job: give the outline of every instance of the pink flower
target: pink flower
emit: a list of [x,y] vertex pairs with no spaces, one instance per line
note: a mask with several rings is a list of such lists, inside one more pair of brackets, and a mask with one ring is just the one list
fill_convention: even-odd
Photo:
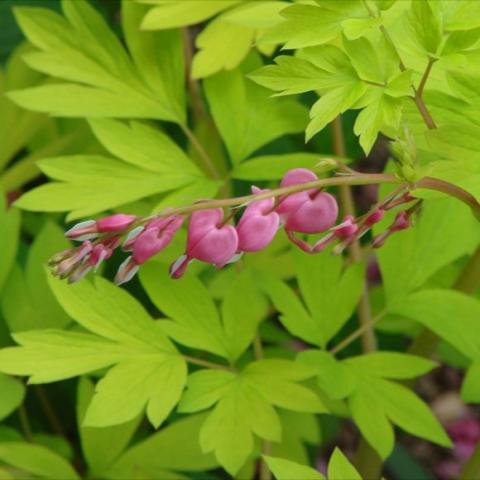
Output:
[[239,242],[237,232],[234,226],[223,224],[224,214],[222,208],[194,212],[191,217],[188,232],[187,247],[185,255],[183,255],[173,263],[170,269],[170,273],[173,278],[180,278],[193,258],[215,265],[219,269],[232,259],[237,251]]
[[[333,226],[338,215],[338,206],[335,198],[331,195],[325,192],[321,192],[317,189],[309,189],[309,190],[291,194],[281,198],[280,203],[276,210],[280,214],[285,223],[285,230],[309,234],[319,233],[327,230]],[[289,171],[283,178],[281,184],[282,187],[310,182],[318,179],[314,172],[302,168]]]
[[[236,228],[238,236],[238,250],[246,252],[253,252],[258,251],[266,247],[273,239],[279,227],[280,222],[280,218],[279,214],[273,211],[275,202],[273,198],[256,201],[250,204],[245,210]],[[261,191],[256,187],[252,187],[253,194]]]
[[354,217],[351,215],[347,215],[341,223],[331,228],[329,233],[316,242],[311,249],[312,252],[317,253],[325,249],[330,244],[337,239],[341,239],[344,241],[340,245],[342,249],[344,245],[350,244],[354,240],[359,229]]
[[89,220],[81,222],[77,224],[64,234],[67,238],[79,241],[89,240],[97,237],[99,233],[113,233],[122,232],[127,228],[135,221],[137,217],[133,215],[119,214],[116,214],[96,220]]
[[385,210],[381,208],[378,208],[369,214],[365,220],[365,226],[370,227],[379,222],[382,220],[385,214]]
[[386,231],[375,237],[372,242],[372,248],[379,248],[384,245],[385,242],[392,233],[407,229],[411,226],[411,220],[408,211],[400,211],[396,216],[393,222]]
[[92,252],[93,248],[92,244],[89,240],[85,240],[82,244],[78,249],[70,249],[66,250],[56,258],[54,258],[54,264],[55,262],[54,271],[55,273],[63,278],[67,277],[73,270],[76,267],[83,262],[86,257]]
[[165,218],[156,219],[148,223],[145,228],[132,238],[128,239],[123,248],[131,249],[132,255],[125,260],[120,267],[115,278],[116,284],[122,284],[127,282],[132,279],[139,269],[141,265],[169,245],[172,240],[174,235],[183,224],[184,218],[180,216],[173,215]]

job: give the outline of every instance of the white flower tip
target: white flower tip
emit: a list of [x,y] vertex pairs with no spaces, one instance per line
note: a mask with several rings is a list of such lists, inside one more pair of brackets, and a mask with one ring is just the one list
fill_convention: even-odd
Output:
[[116,285],[121,285],[128,282],[135,276],[139,269],[139,265],[135,264],[132,260],[132,256],[128,256],[122,263],[119,268],[115,277],[114,281]]

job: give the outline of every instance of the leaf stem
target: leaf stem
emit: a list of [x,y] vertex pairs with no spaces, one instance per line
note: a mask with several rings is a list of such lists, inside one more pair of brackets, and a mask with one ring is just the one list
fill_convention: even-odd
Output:
[[[428,129],[435,129],[437,127],[422,97],[424,87],[434,62],[435,61],[430,58],[418,89],[418,91],[413,84],[412,86],[414,94],[412,98],[416,105]],[[384,25],[380,25],[379,28],[383,35],[394,51],[399,61],[400,70],[403,72],[407,70],[407,68],[401,57],[399,51],[394,42]],[[375,14],[365,0],[363,0],[363,4],[371,17],[377,18]]]
[[349,185],[363,185],[385,183],[397,184],[402,181],[394,175],[388,174],[354,174],[321,179],[310,182],[273,189],[268,191],[231,198],[202,201],[191,205],[175,208],[168,208],[142,219],[142,221],[148,221],[159,217],[173,215],[182,215],[191,213],[195,211],[216,208],[238,207],[249,204],[251,202],[289,194],[314,188],[318,189],[330,186]]
[[428,78],[434,63],[435,63],[436,59],[431,58],[430,57],[425,70],[418,87],[416,91],[416,93],[421,99]]
[[[376,349],[376,341],[373,329],[369,325],[371,322],[371,312],[366,284],[364,281],[364,288],[357,307],[357,312],[360,324],[363,328],[361,333],[363,350],[368,352]],[[342,128],[341,118],[339,115],[332,123],[332,132],[334,147],[335,156],[346,157],[346,152]],[[341,203],[345,214],[355,217],[355,207],[351,189],[349,185],[340,185],[339,190]],[[350,256],[353,263],[362,262],[362,255],[360,243],[357,239],[349,247]]]
[[382,311],[373,318],[353,332],[328,352],[334,355],[338,353],[349,345],[364,333],[364,331],[371,328],[375,325],[382,320],[386,313],[386,311]]
[[235,370],[229,366],[216,363],[201,359],[187,355],[182,355],[185,361],[192,364],[205,367],[212,369],[217,369],[224,370],[232,372],[236,371]]
[[211,174],[212,178],[220,179],[220,176],[216,169],[212,159],[210,157],[194,133],[189,127],[185,125],[181,125],[182,130],[188,139],[191,144],[197,151],[204,163],[206,170]]
[[[359,174],[344,175],[328,178],[320,179],[313,181],[270,190],[244,196],[204,201],[185,206],[174,208],[166,208],[154,214],[140,219],[135,225],[136,226],[157,218],[174,215],[187,215],[196,211],[217,208],[239,207],[247,205],[252,202],[269,198],[273,198],[293,193],[311,189],[319,189],[330,186],[355,185],[388,184],[401,184],[402,182],[397,176],[390,174],[375,174],[371,173],[367,174],[357,173]],[[413,187],[424,188],[439,191],[455,197],[473,208],[476,215],[480,215],[480,204],[473,196],[463,189],[459,187],[439,179],[431,177],[425,177],[414,184]],[[410,186],[406,182],[405,186]]]
[[[262,456],[258,459],[259,477],[260,480],[271,480],[272,476],[269,468],[266,462],[263,458],[264,455],[269,455],[271,452],[271,445],[269,441],[263,440],[261,444],[261,448]],[[254,356],[257,361],[264,358],[263,350],[262,341],[260,334],[257,334],[253,341],[253,346]]]
[[64,430],[61,423],[56,414],[52,406],[45,390],[43,386],[39,385],[35,385],[34,388],[35,393],[40,403],[42,409],[50,425],[53,432],[58,435],[62,437],[67,438]]
[[33,442],[33,435],[27,411],[24,404],[21,404],[18,410],[19,418],[23,432],[27,441],[29,442]]

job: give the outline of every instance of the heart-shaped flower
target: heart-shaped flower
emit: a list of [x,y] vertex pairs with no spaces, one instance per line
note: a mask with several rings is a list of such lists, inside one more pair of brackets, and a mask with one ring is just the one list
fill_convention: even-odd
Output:
[[225,265],[235,254],[238,248],[238,236],[235,227],[231,225],[224,224],[224,214],[222,208],[194,212],[191,217],[188,232],[186,253],[172,264],[170,271],[172,277],[177,278],[181,276],[192,259],[197,259],[215,265],[218,269]]
[[[334,197],[327,193],[321,192],[317,189],[310,189],[305,191],[293,193],[281,198],[280,203],[276,210],[281,216],[284,222],[286,230],[296,232],[310,234],[319,233],[327,230],[333,226],[338,215],[338,206]],[[282,187],[311,182],[318,179],[315,173],[307,169],[300,168],[291,170],[283,177],[281,184]]]
[[[245,210],[236,228],[239,240],[238,249],[245,252],[253,252],[258,251],[266,247],[273,239],[279,227],[280,221],[280,215],[273,210],[275,202],[273,198],[269,198],[251,203]],[[256,187],[252,187],[252,193],[259,193],[261,190]]]
[[174,235],[183,223],[184,217],[174,215],[169,217],[153,220],[147,224],[144,230],[128,239],[124,246],[125,249],[132,250],[132,255],[123,262],[118,271],[115,280],[116,284],[123,284],[133,278],[140,266],[153,256],[168,246],[171,242]]

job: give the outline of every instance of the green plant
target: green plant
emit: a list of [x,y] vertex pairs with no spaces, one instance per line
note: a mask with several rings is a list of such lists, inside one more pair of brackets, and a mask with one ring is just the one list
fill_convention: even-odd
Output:
[[[79,377],[76,411],[80,441],[67,443],[57,436],[39,440],[36,436],[46,425],[29,425],[25,403],[18,410],[24,433],[0,429],[0,463],[8,476],[16,468],[42,478],[77,478],[84,475],[102,478],[222,478],[222,470],[240,478],[324,478],[307,465],[329,418],[352,419],[361,437],[354,461],[358,473],[336,449],[328,469],[329,479],[377,478],[396,445],[394,427],[449,449],[452,441],[426,402],[414,390],[414,380],[444,363],[466,371],[461,393],[464,403],[480,402],[480,341],[475,334],[480,316],[480,142],[479,92],[480,10],[476,2],[360,0],[293,2],[280,1],[124,0],[119,7],[121,25],[111,25],[87,0],[63,1],[61,14],[44,8],[16,7],[14,16],[30,44],[11,54],[0,121],[0,134],[9,140],[0,152],[0,165],[9,166],[0,176],[4,191],[27,190],[10,209],[0,208],[6,262],[0,265],[3,323],[0,369],[7,394],[0,402],[0,414],[6,416],[22,404],[24,385],[9,375],[28,376],[55,434],[66,433],[50,405],[51,390],[38,385]],[[324,201],[331,201],[332,224],[316,230],[306,221],[292,228],[284,211],[287,235],[278,234],[271,245],[218,272],[198,261],[181,280],[170,279],[167,263],[186,252],[171,273],[195,258],[222,266],[218,252],[241,249],[232,242],[198,254],[198,237],[192,220],[220,208],[229,210],[213,227],[236,236],[232,223],[241,208],[269,204],[263,215],[278,214],[286,198],[315,203],[321,189]],[[125,236],[138,244],[146,232],[154,233],[157,247],[149,240],[116,277],[120,284],[154,253],[159,253],[140,269],[139,279],[123,289],[110,283],[120,259],[115,254],[97,277],[70,285],[41,267],[53,253],[54,272],[76,282],[113,253]],[[355,157],[371,154],[375,144],[388,147],[388,161],[373,173],[352,168]],[[69,236],[100,235],[73,251],[55,223],[64,212],[68,221],[95,217],[69,231]],[[366,208],[353,197],[352,187],[378,185],[379,198]],[[378,285],[367,282],[367,262],[378,261],[382,279]],[[477,450],[464,468],[463,479],[478,475]],[[105,217],[129,221],[120,227],[101,230],[99,219]],[[334,228],[336,201],[330,194],[337,195],[345,222]],[[50,179],[28,189],[28,183],[38,175],[37,167]],[[309,179],[287,183],[285,179],[299,168]],[[72,395],[70,382],[60,382],[61,399]],[[304,233],[329,232],[308,242]],[[97,244],[103,248],[100,260],[91,253]],[[252,181],[264,190],[248,192]],[[171,232],[169,219],[181,219]],[[189,232],[179,226],[190,221]]]

